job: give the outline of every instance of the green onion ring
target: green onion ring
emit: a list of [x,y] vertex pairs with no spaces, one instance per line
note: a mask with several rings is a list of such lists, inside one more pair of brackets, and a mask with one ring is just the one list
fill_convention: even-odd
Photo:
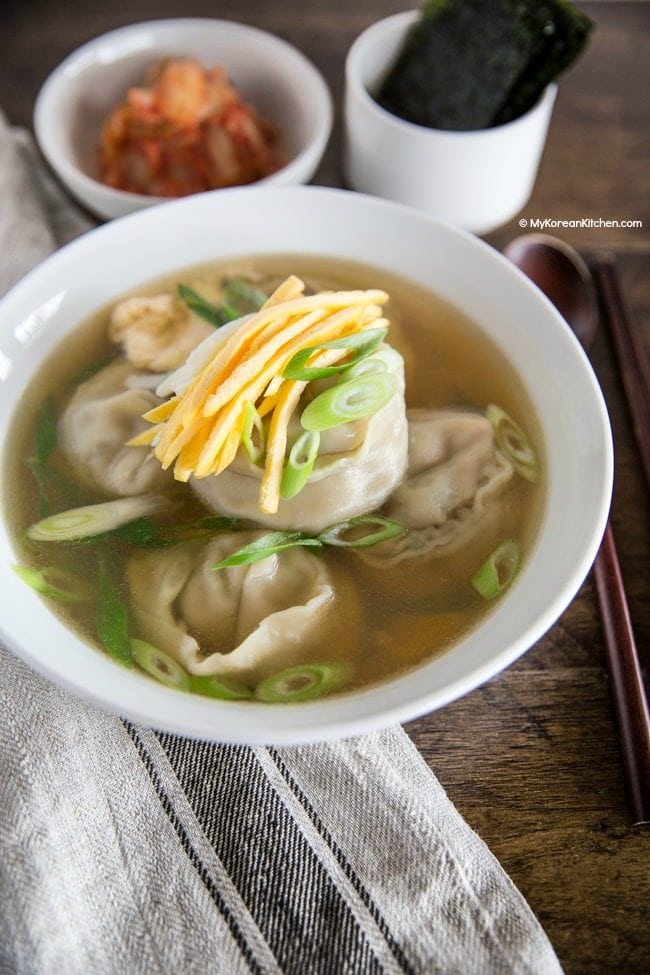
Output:
[[[332,526],[318,536],[319,541],[331,546],[354,548],[363,548],[372,546],[388,539],[398,537],[406,533],[407,529],[399,523],[377,515],[361,515]],[[342,536],[346,533],[360,527],[378,525],[377,530],[353,540],[345,540]]]
[[323,663],[294,666],[267,677],[255,688],[255,696],[257,700],[267,703],[297,703],[320,697],[340,688],[351,677],[351,669],[344,664]]
[[484,599],[490,600],[502,594],[511,584],[518,573],[521,562],[520,548],[516,541],[508,540],[500,545],[488,558],[471,580],[471,584]]
[[45,542],[75,541],[103,534],[121,527],[145,515],[150,514],[165,507],[167,503],[163,498],[155,495],[135,495],[70,509],[44,518],[30,526],[26,531],[27,536],[34,541]]
[[398,365],[401,361],[401,356],[390,347],[385,346],[376,350],[375,352],[350,366],[341,377],[342,382],[373,373],[384,372],[395,373]]
[[133,658],[140,668],[166,686],[185,691],[190,690],[190,678],[184,669],[170,656],[146,641],[133,638],[131,642],[131,650]]
[[304,429],[311,431],[320,431],[327,430],[339,425],[374,414],[386,404],[394,394],[397,387],[394,376],[388,373],[371,373],[371,374],[340,383],[325,390],[306,406],[301,417],[301,423]]
[[293,498],[303,489],[311,474],[316,461],[320,444],[320,432],[304,431],[294,443],[289,453],[283,473],[280,489],[280,496],[286,500]]
[[502,408],[491,403],[487,408],[486,416],[492,425],[498,448],[506,458],[510,461],[521,476],[532,482],[536,481],[539,476],[539,461],[536,453],[527,435]]
[[[244,426],[241,437],[241,442],[252,464],[258,464],[264,454],[266,447],[266,437],[262,420],[253,402],[249,400],[245,402],[244,413]],[[257,442],[253,439],[255,433]]]
[[[300,350],[293,356],[285,368],[282,374],[284,378],[303,381],[310,381],[329,377],[341,372],[374,352],[382,342],[388,331],[387,327],[377,327],[358,332],[340,339],[334,340]],[[350,349],[353,353],[352,358],[344,362],[329,366],[315,367],[306,367],[306,362],[314,353],[326,349]]]

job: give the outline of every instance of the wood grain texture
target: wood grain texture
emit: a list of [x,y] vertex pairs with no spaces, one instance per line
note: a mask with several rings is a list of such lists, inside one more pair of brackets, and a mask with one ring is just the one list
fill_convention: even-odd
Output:
[[[443,710],[410,723],[407,730],[457,806],[498,857],[542,921],[568,975],[649,975],[650,829],[628,826],[623,778],[593,582],[590,576],[563,617],[542,640],[507,672]],[[650,198],[647,175],[650,143],[647,115],[650,65],[650,3],[579,3],[598,25],[588,52],[563,78],[535,190],[522,214],[487,239],[498,248],[520,231],[518,218],[643,220],[643,228],[548,228],[587,255],[613,249],[633,324],[643,348],[650,353]],[[131,22],[173,16],[213,16],[253,23],[296,43],[321,69],[335,95],[335,132],[314,182],[340,185],[341,103],[345,54],[354,37],[374,20],[416,5],[412,0],[274,0],[195,0],[190,5],[173,0],[115,0],[108,5],[42,0],[38,3],[9,1],[0,15],[0,105],[14,123],[29,125],[36,92],[51,69],[72,49],[101,32]],[[616,476],[612,519],[637,642],[646,670],[650,665],[650,507],[609,339],[601,329],[591,356],[610,410],[616,451]]]

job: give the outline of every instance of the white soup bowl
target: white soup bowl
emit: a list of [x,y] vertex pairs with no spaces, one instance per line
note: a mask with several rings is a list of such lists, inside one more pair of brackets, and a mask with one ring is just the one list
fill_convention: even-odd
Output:
[[[251,743],[302,743],[351,735],[412,718],[442,706],[493,677],[539,640],[572,600],[593,562],[604,530],[611,495],[613,460],[608,416],[596,378],[573,333],[545,297],[503,257],[476,237],[398,204],[340,190],[310,187],[229,190],[189,197],[109,223],[60,250],[18,283],[0,304],[0,442],[4,444],[24,391],[52,350],[85,319],[127,291],[185,267],[236,258],[294,253],[355,261],[390,271],[432,290],[479,324],[515,367],[540,421],[547,463],[545,508],[538,534],[519,575],[488,616],[448,651],[398,678],[358,691],[297,705],[274,706],[259,703],[218,701],[175,691],[121,667],[83,642],[10,568],[18,560],[4,507],[0,519],[0,639],[33,667],[86,700],[147,725],[205,739]],[[0,497],[7,499],[5,464],[1,464]]]

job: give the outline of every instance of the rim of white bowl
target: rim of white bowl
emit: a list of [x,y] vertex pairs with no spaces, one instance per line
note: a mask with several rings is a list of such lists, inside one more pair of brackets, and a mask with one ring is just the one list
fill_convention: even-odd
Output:
[[545,110],[547,103],[554,103],[558,88],[557,83],[552,82],[548,84],[536,102],[525,112],[510,121],[486,128],[466,130],[441,129],[433,128],[404,119],[383,108],[374,98],[361,78],[360,63],[367,47],[384,35],[392,36],[401,33],[405,33],[409,26],[419,18],[421,11],[417,9],[394,14],[372,24],[357,37],[349,48],[345,63],[346,84],[362,104],[364,109],[385,124],[394,128],[397,138],[401,131],[419,135],[423,138],[433,135],[454,141],[476,141],[486,137],[493,137],[497,133],[510,131],[525,123],[529,117],[539,111]]
[[[258,187],[293,180],[295,172],[307,165],[317,166],[327,146],[333,126],[333,102],[330,90],[322,74],[315,64],[294,45],[277,35],[254,26],[231,20],[192,17],[145,21],[120,27],[93,38],[70,53],[46,78],[36,97],[33,115],[34,130],[37,142],[47,161],[67,184],[75,180],[88,191],[141,208],[174,201],[184,197],[165,197],[136,193],[111,187],[94,178],[70,160],[66,153],[54,147],[47,136],[47,119],[50,103],[69,73],[92,53],[111,43],[139,33],[148,34],[153,38],[157,35],[185,28],[219,29],[241,36],[245,35],[276,47],[279,55],[290,57],[311,75],[317,102],[314,107],[314,115],[320,119],[316,133],[308,144],[285,165],[278,170],[248,186]],[[148,45],[143,43],[140,48],[144,52]]]
[[[79,697],[115,714],[173,732],[203,739],[236,743],[285,745],[338,739],[410,720],[448,704],[498,674],[537,642],[567,608],[584,580],[597,553],[608,516],[613,476],[613,452],[607,408],[595,374],[574,334],[545,296],[501,254],[468,232],[398,203],[334,188],[295,186],[254,190],[244,187],[188,197],[132,214],[102,226],[61,248],[14,286],[0,302],[0,316],[9,312],[14,322],[22,304],[33,309],[33,299],[26,298],[40,279],[64,280],[79,250],[96,250],[108,242],[117,253],[142,222],[154,240],[181,209],[187,222],[191,219],[204,222],[206,207],[222,205],[239,213],[241,195],[254,193],[256,211],[264,204],[286,213],[287,200],[295,199],[305,214],[310,203],[328,222],[338,203],[354,210],[355,225],[374,212],[389,220],[402,221],[444,236],[446,246],[459,245],[481,252],[485,271],[502,278],[506,267],[515,293],[527,294],[526,302],[544,306],[552,338],[551,347],[577,364],[582,390],[592,408],[587,418],[597,436],[599,469],[590,468],[592,518],[589,523],[589,533],[560,587],[553,579],[551,599],[535,609],[535,615],[510,643],[464,674],[446,678],[467,645],[472,643],[472,633],[447,651],[406,674],[366,689],[291,707],[215,701],[194,695],[187,696],[117,667],[114,662],[84,642],[62,623],[35,593],[25,594],[25,586],[5,565],[0,565],[11,606],[11,591],[46,616],[48,649],[61,637],[66,642],[66,663],[80,667],[70,675],[51,665],[46,651],[40,653],[22,643],[0,619],[0,635],[17,656]],[[540,527],[529,559],[511,589],[521,589],[544,535]],[[479,627],[494,643],[492,620],[504,615],[499,606]],[[15,552],[2,517],[0,521],[0,543]],[[426,672],[434,667],[440,678],[438,686],[427,686]],[[348,259],[374,264],[371,258],[347,255]],[[515,605],[509,593],[499,605]],[[23,637],[28,623],[21,618]],[[6,419],[13,415],[13,402]]]

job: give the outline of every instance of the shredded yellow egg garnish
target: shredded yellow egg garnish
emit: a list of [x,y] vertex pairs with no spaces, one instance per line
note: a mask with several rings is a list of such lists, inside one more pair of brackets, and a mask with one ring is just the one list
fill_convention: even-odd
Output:
[[[241,443],[247,405],[253,403],[261,417],[269,416],[267,446],[259,498],[260,510],[274,514],[278,509],[289,422],[308,382],[283,378],[283,371],[297,351],[387,324],[380,306],[388,300],[388,295],[380,290],[325,292],[304,296],[304,282],[291,275],[276,290],[258,312],[241,325],[215,352],[182,392],[143,415],[154,426],[130,441],[131,446],[149,445],[165,470],[174,463],[174,477],[179,481],[219,474],[233,461]],[[317,349],[309,359],[308,366],[332,365],[350,353],[344,349]]]

